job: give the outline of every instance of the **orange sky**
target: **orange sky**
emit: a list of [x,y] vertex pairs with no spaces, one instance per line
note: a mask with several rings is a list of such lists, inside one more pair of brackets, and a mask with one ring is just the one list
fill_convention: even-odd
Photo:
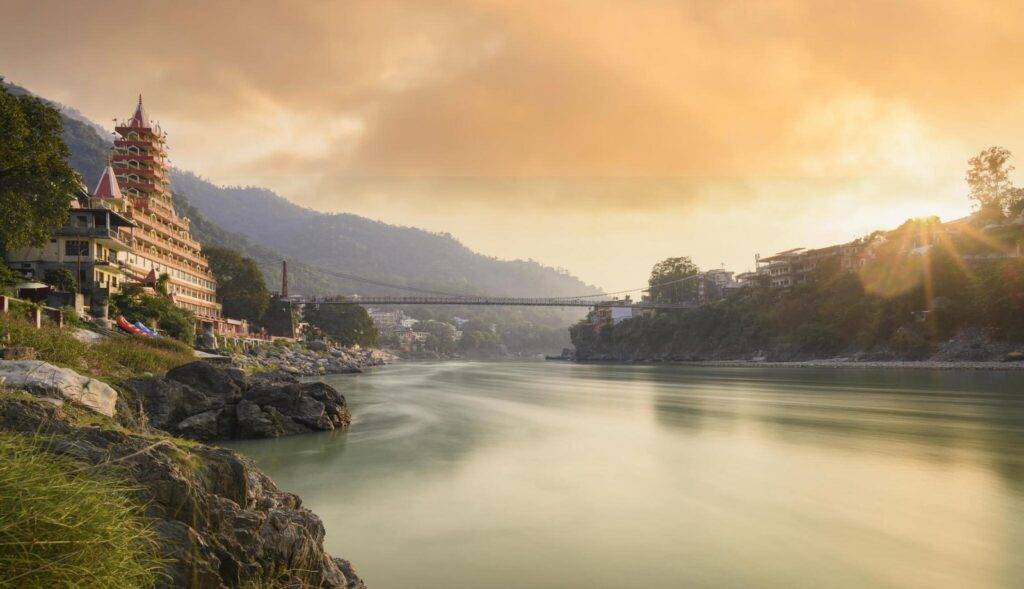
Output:
[[143,91],[150,112],[169,132],[174,162],[220,183],[266,185],[299,204],[449,232],[477,250],[502,257],[533,257],[612,290],[642,284],[652,263],[669,255],[691,255],[702,266],[751,267],[753,253],[846,240],[913,215],[935,213],[948,218],[969,212],[962,172],[968,156],[994,143],[1024,153],[1024,2],[920,1],[567,1],[177,2],[58,2],[7,0],[0,44],[0,74],[46,96],[74,106],[101,124],[130,114],[135,94]]

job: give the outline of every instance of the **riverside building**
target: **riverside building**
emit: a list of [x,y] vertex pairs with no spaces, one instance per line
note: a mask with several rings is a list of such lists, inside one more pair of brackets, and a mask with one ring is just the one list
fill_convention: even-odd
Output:
[[175,305],[193,312],[202,328],[223,331],[222,307],[216,300],[216,281],[198,242],[190,236],[190,220],[175,213],[170,186],[170,169],[167,159],[166,136],[159,126],[150,123],[140,97],[132,118],[116,124],[116,137],[108,166],[92,194],[90,204],[109,208],[120,213],[133,222],[132,247],[119,258],[129,279],[139,282],[151,282],[163,273],[169,276],[168,291]]
[[[47,280],[50,272],[67,270],[74,279],[77,292],[82,293],[86,305],[96,308],[106,305],[110,295],[117,292],[126,279],[123,264],[118,260],[130,250],[131,239],[130,234],[135,225],[130,219],[107,207],[90,208],[75,198],[67,220],[45,246],[22,248],[8,252],[6,257],[9,264],[25,276],[38,280]],[[86,200],[83,187],[81,200]]]

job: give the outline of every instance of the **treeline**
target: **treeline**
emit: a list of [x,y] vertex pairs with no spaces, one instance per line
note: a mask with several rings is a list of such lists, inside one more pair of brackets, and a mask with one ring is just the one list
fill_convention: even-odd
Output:
[[953,252],[937,251],[932,254],[899,260],[877,259],[856,274],[822,267],[816,280],[787,289],[756,285],[742,288],[718,302],[687,311],[665,311],[611,325],[582,322],[570,329],[580,359],[658,360],[748,359],[759,356],[780,361],[853,355],[865,359],[925,359],[937,351],[943,343],[968,328],[981,329],[993,342],[1024,343],[1024,262],[1021,258],[974,261],[968,265]]

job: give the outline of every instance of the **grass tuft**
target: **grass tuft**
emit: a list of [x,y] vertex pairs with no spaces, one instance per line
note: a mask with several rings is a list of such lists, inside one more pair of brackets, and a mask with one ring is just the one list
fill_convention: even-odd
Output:
[[153,585],[162,566],[153,533],[141,519],[141,508],[132,499],[131,489],[74,461],[52,455],[45,450],[46,439],[0,432],[0,587],[145,587]]

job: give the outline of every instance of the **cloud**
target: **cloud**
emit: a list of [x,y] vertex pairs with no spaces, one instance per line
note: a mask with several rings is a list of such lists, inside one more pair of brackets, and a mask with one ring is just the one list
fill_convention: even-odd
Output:
[[1022,150],[1024,87],[1016,74],[1024,68],[1024,3],[957,0],[864,1],[794,0],[739,1],[553,0],[546,2],[392,0],[284,3],[267,1],[161,3],[33,0],[6,3],[6,33],[0,37],[0,73],[49,97],[72,104],[100,123],[129,114],[138,90],[170,134],[175,164],[223,182],[268,185],[301,204],[417,223],[414,211],[439,205],[481,211],[464,236],[469,243],[488,241],[476,225],[502,211],[535,207],[539,214],[598,216],[612,214],[704,214],[714,206],[799,207],[818,200],[824,212],[838,203],[903,207],[931,198],[947,209],[969,154],[994,143]]

